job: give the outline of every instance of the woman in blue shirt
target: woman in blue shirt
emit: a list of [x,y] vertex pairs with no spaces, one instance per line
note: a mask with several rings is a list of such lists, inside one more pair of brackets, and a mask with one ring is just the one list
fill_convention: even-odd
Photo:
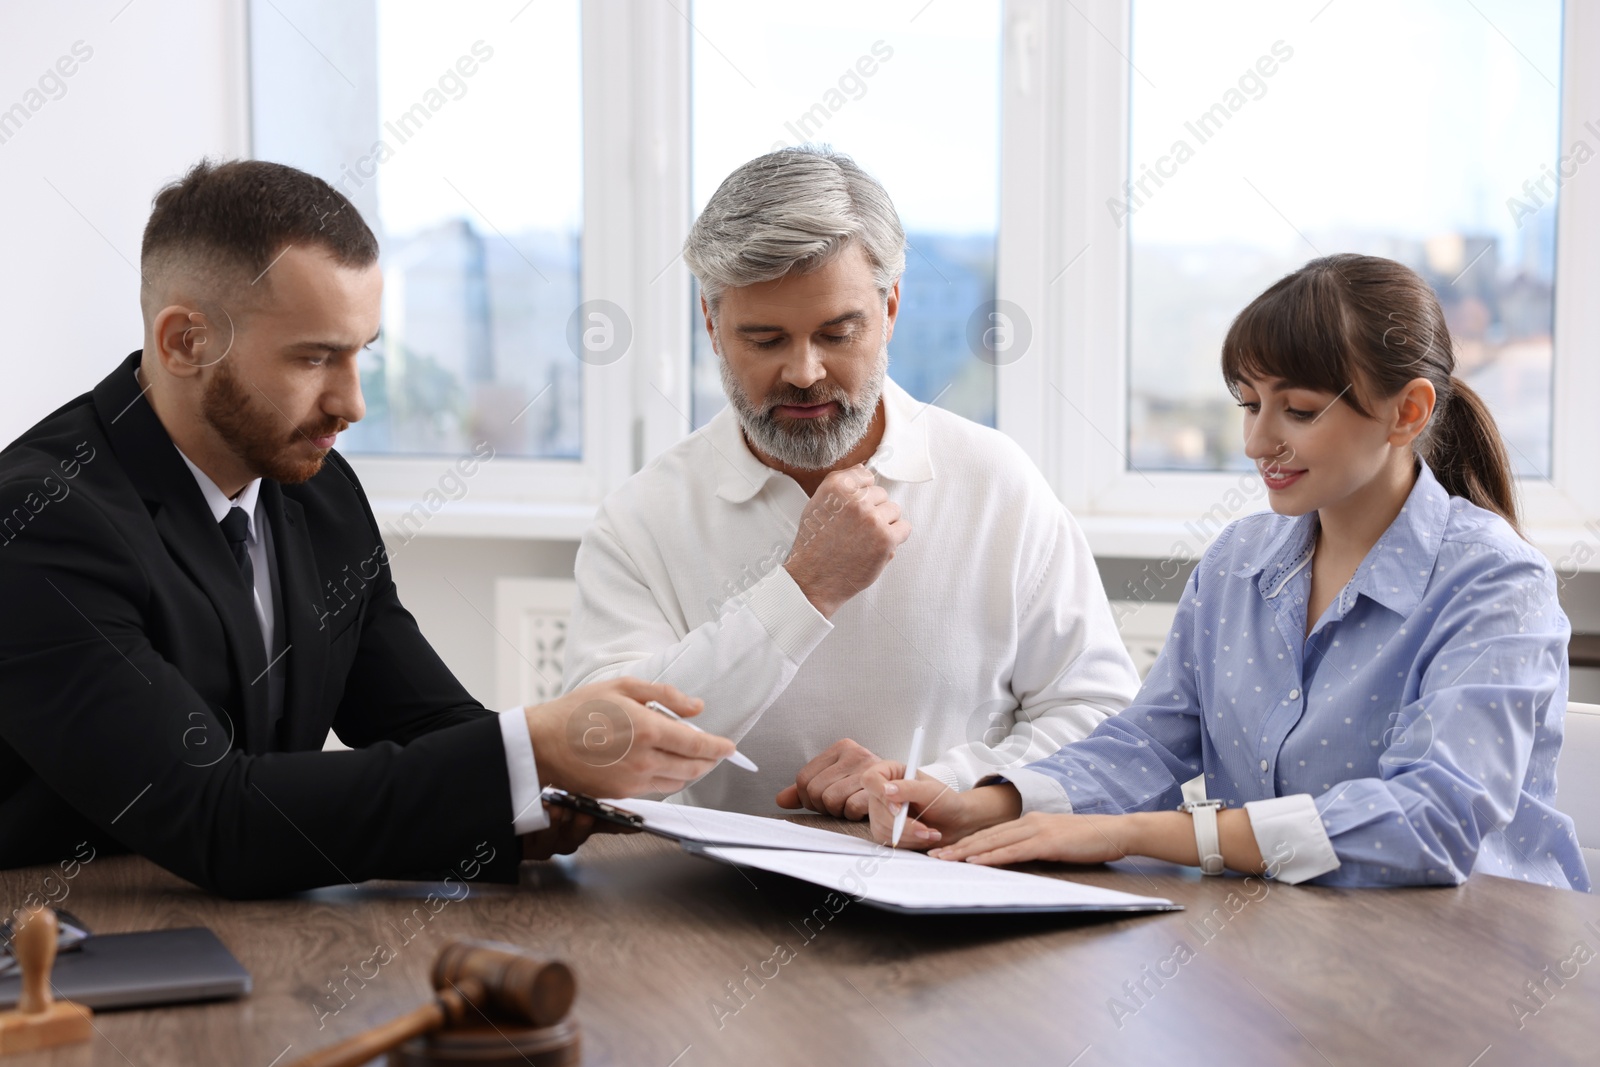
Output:
[[912,816],[901,842],[947,859],[999,865],[1039,859],[1091,864],[1134,855],[1332,885],[1456,884],[1476,870],[1548,885],[1587,889],[1590,882],[1570,819],[1552,807],[1568,680],[1568,622],[1559,605],[1552,567],[1520,534],[1509,466],[1496,426],[1481,398],[1454,374],[1452,345],[1438,301],[1420,276],[1390,259],[1340,254],[1315,260],[1271,286],[1235,318],[1222,348],[1223,376],[1244,410],[1245,452],[1260,468],[1273,509],[1232,523],[1207,550],[1190,576],[1165,646],[1134,703],[1082,740],[962,794],[926,779],[898,780],[903,766],[884,762],[864,775],[875,836],[888,841],[895,810],[908,800]]

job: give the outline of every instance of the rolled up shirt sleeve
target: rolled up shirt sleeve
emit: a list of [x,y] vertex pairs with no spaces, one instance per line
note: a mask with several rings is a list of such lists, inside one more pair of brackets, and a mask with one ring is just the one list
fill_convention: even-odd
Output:
[[1309,794],[1293,794],[1248,802],[1244,804],[1268,876],[1289,884],[1297,884],[1339,868],[1340,862],[1326,831],[1315,799]]

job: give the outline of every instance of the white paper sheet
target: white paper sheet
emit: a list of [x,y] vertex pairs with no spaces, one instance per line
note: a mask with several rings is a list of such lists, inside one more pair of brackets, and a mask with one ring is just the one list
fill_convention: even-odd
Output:
[[933,859],[922,854],[898,851],[886,856],[860,856],[762,848],[708,847],[698,850],[722,861],[787,875],[874,902],[912,909],[946,910],[1023,908],[1057,910],[1166,910],[1176,906],[1169,900],[1130,894],[1055,878],[960,862]]
[[786,820],[642,799],[614,799],[603,802],[644,817],[646,829],[681,840],[701,844],[838,853],[853,855],[872,855],[886,848],[866,839],[801,825]]

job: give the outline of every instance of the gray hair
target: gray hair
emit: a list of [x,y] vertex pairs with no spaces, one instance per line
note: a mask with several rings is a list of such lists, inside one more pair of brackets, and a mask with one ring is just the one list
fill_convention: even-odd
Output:
[[702,293],[714,313],[724,289],[775,280],[793,272],[802,274],[823,266],[852,241],[859,242],[873,267],[877,288],[886,297],[905,267],[905,234],[893,204],[885,189],[850,158],[825,146],[804,145],[771,152],[744,163],[723,181],[691,228],[682,255],[699,282]]

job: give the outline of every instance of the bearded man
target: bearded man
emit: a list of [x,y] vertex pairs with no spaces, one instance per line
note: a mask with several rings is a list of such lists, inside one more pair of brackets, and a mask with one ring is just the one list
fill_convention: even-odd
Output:
[[[468,695],[424,639],[399,598],[376,522],[353,469],[334,449],[338,434],[365,415],[356,360],[379,331],[382,280],[376,239],[349,201],[320,179],[277,163],[201,163],[156,196],[141,251],[143,348],[120,361],[97,387],[53,412],[0,454],[0,827],[0,869],[50,863],[75,855],[134,851],[209,890],[249,898],[362,879],[443,876],[515,882],[520,859],[573,850],[594,826],[591,818],[543,808],[541,783],[607,796],[672,791],[707,772],[733,745],[644,708],[653,699],[691,716],[700,705],[669,686],[619,678],[543,705],[489,712]],[[601,761],[570,738],[597,711],[630,739],[627,753]],[[330,729],[355,752],[322,752]]]
[[1139,686],[1085,539],[1025,453],[1003,434],[915,400],[886,376],[905,257],[904,231],[886,190],[845,155],[805,146],[766,154],[740,167],[723,182],[691,229],[683,255],[700,283],[704,323],[718,356],[728,406],[709,423],[655,460],[606,499],[576,558],[578,596],[566,641],[568,687],[627,674],[693,691],[706,702],[698,723],[736,741],[760,771],[721,766],[682,793],[689,803],[764,814],[802,807],[855,819],[868,813],[860,776],[878,754],[899,758],[918,726],[926,729],[922,776],[958,789],[1048,754],[1127,705]]

